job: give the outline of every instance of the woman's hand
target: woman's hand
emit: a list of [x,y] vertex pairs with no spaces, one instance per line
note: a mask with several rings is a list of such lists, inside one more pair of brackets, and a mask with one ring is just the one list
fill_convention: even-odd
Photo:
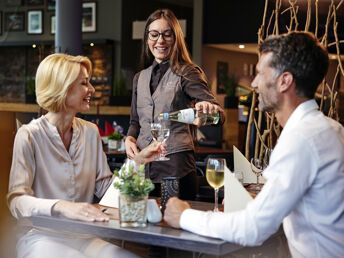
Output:
[[152,143],[135,156],[135,162],[140,165],[142,164],[146,164],[155,160],[159,157],[159,156],[161,152],[164,156],[166,153],[166,152],[165,148],[166,144],[165,142],[161,143],[157,142],[154,142]]
[[99,209],[88,203],[76,203],[68,201],[63,200],[59,200],[52,208],[52,215],[55,216],[62,216],[71,219],[75,219],[79,220],[92,222],[93,221],[109,221],[109,217],[105,214]]
[[195,104],[196,111],[197,110],[202,110],[203,113],[207,113],[211,114],[212,113],[217,113],[217,112],[222,110],[220,106],[211,103],[206,101],[202,101]]
[[129,158],[130,159],[134,159],[135,157],[139,152],[136,144],[136,140],[135,138],[131,136],[127,136],[125,142],[126,153]]

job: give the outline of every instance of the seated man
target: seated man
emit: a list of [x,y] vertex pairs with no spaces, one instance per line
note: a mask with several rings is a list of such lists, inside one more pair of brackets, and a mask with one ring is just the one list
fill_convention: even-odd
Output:
[[264,172],[267,182],[256,198],[247,205],[246,209],[230,213],[215,213],[192,210],[188,204],[176,198],[169,199],[164,218],[171,226],[184,229],[207,236],[215,237],[243,245],[259,245],[271,235],[277,231],[282,221],[290,250],[293,257],[344,257],[344,131],[342,126],[335,121],[323,115],[320,111],[314,99],[316,89],[326,75],[328,67],[328,54],[312,34],[301,32],[291,32],[293,33],[268,37],[259,49],[261,55],[257,67],[257,74],[251,86],[259,92],[259,107],[261,111],[275,112],[278,122],[284,128],[272,153],[269,166]]

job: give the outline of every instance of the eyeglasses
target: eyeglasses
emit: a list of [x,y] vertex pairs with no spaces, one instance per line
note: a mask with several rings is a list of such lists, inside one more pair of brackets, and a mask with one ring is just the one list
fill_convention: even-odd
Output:
[[155,30],[150,30],[149,32],[148,30],[148,35],[149,39],[153,41],[157,41],[159,39],[160,35],[162,36],[165,41],[170,41],[174,38],[173,37],[174,34],[172,30],[167,30],[161,33]]

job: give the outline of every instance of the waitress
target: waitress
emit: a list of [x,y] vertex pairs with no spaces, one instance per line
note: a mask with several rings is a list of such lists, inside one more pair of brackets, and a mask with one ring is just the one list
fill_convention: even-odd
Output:
[[[133,91],[130,124],[125,144],[128,157],[132,159],[152,141],[150,126],[151,122],[158,122],[158,113],[169,112],[193,107],[206,113],[221,111],[221,125],[224,121],[223,112],[215,98],[208,88],[206,77],[202,69],[192,62],[188,53],[182,30],[176,16],[169,9],[161,9],[152,13],[147,20],[145,27],[141,59],[143,70],[136,74],[133,80]],[[190,200],[194,200],[197,188],[196,183],[196,171],[193,134],[195,127],[185,123],[170,122],[170,134],[166,144],[167,157],[171,160],[153,162],[146,167],[146,176],[150,178],[156,187],[152,195],[160,196],[160,183],[163,178],[169,176],[179,177],[180,198]]]

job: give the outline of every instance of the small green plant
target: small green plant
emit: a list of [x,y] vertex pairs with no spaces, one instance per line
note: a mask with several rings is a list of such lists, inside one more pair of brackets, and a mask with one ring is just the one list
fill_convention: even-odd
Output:
[[134,166],[129,166],[129,170],[125,170],[125,165],[121,168],[120,172],[116,170],[114,172],[115,176],[120,180],[114,183],[114,187],[118,189],[123,194],[129,197],[134,198],[140,198],[148,195],[150,191],[154,190],[154,185],[150,179],[145,179],[145,174],[144,165],[140,165],[138,172],[134,172]]
[[116,131],[107,137],[109,138],[107,139],[114,140],[121,140],[123,139],[123,135]]

